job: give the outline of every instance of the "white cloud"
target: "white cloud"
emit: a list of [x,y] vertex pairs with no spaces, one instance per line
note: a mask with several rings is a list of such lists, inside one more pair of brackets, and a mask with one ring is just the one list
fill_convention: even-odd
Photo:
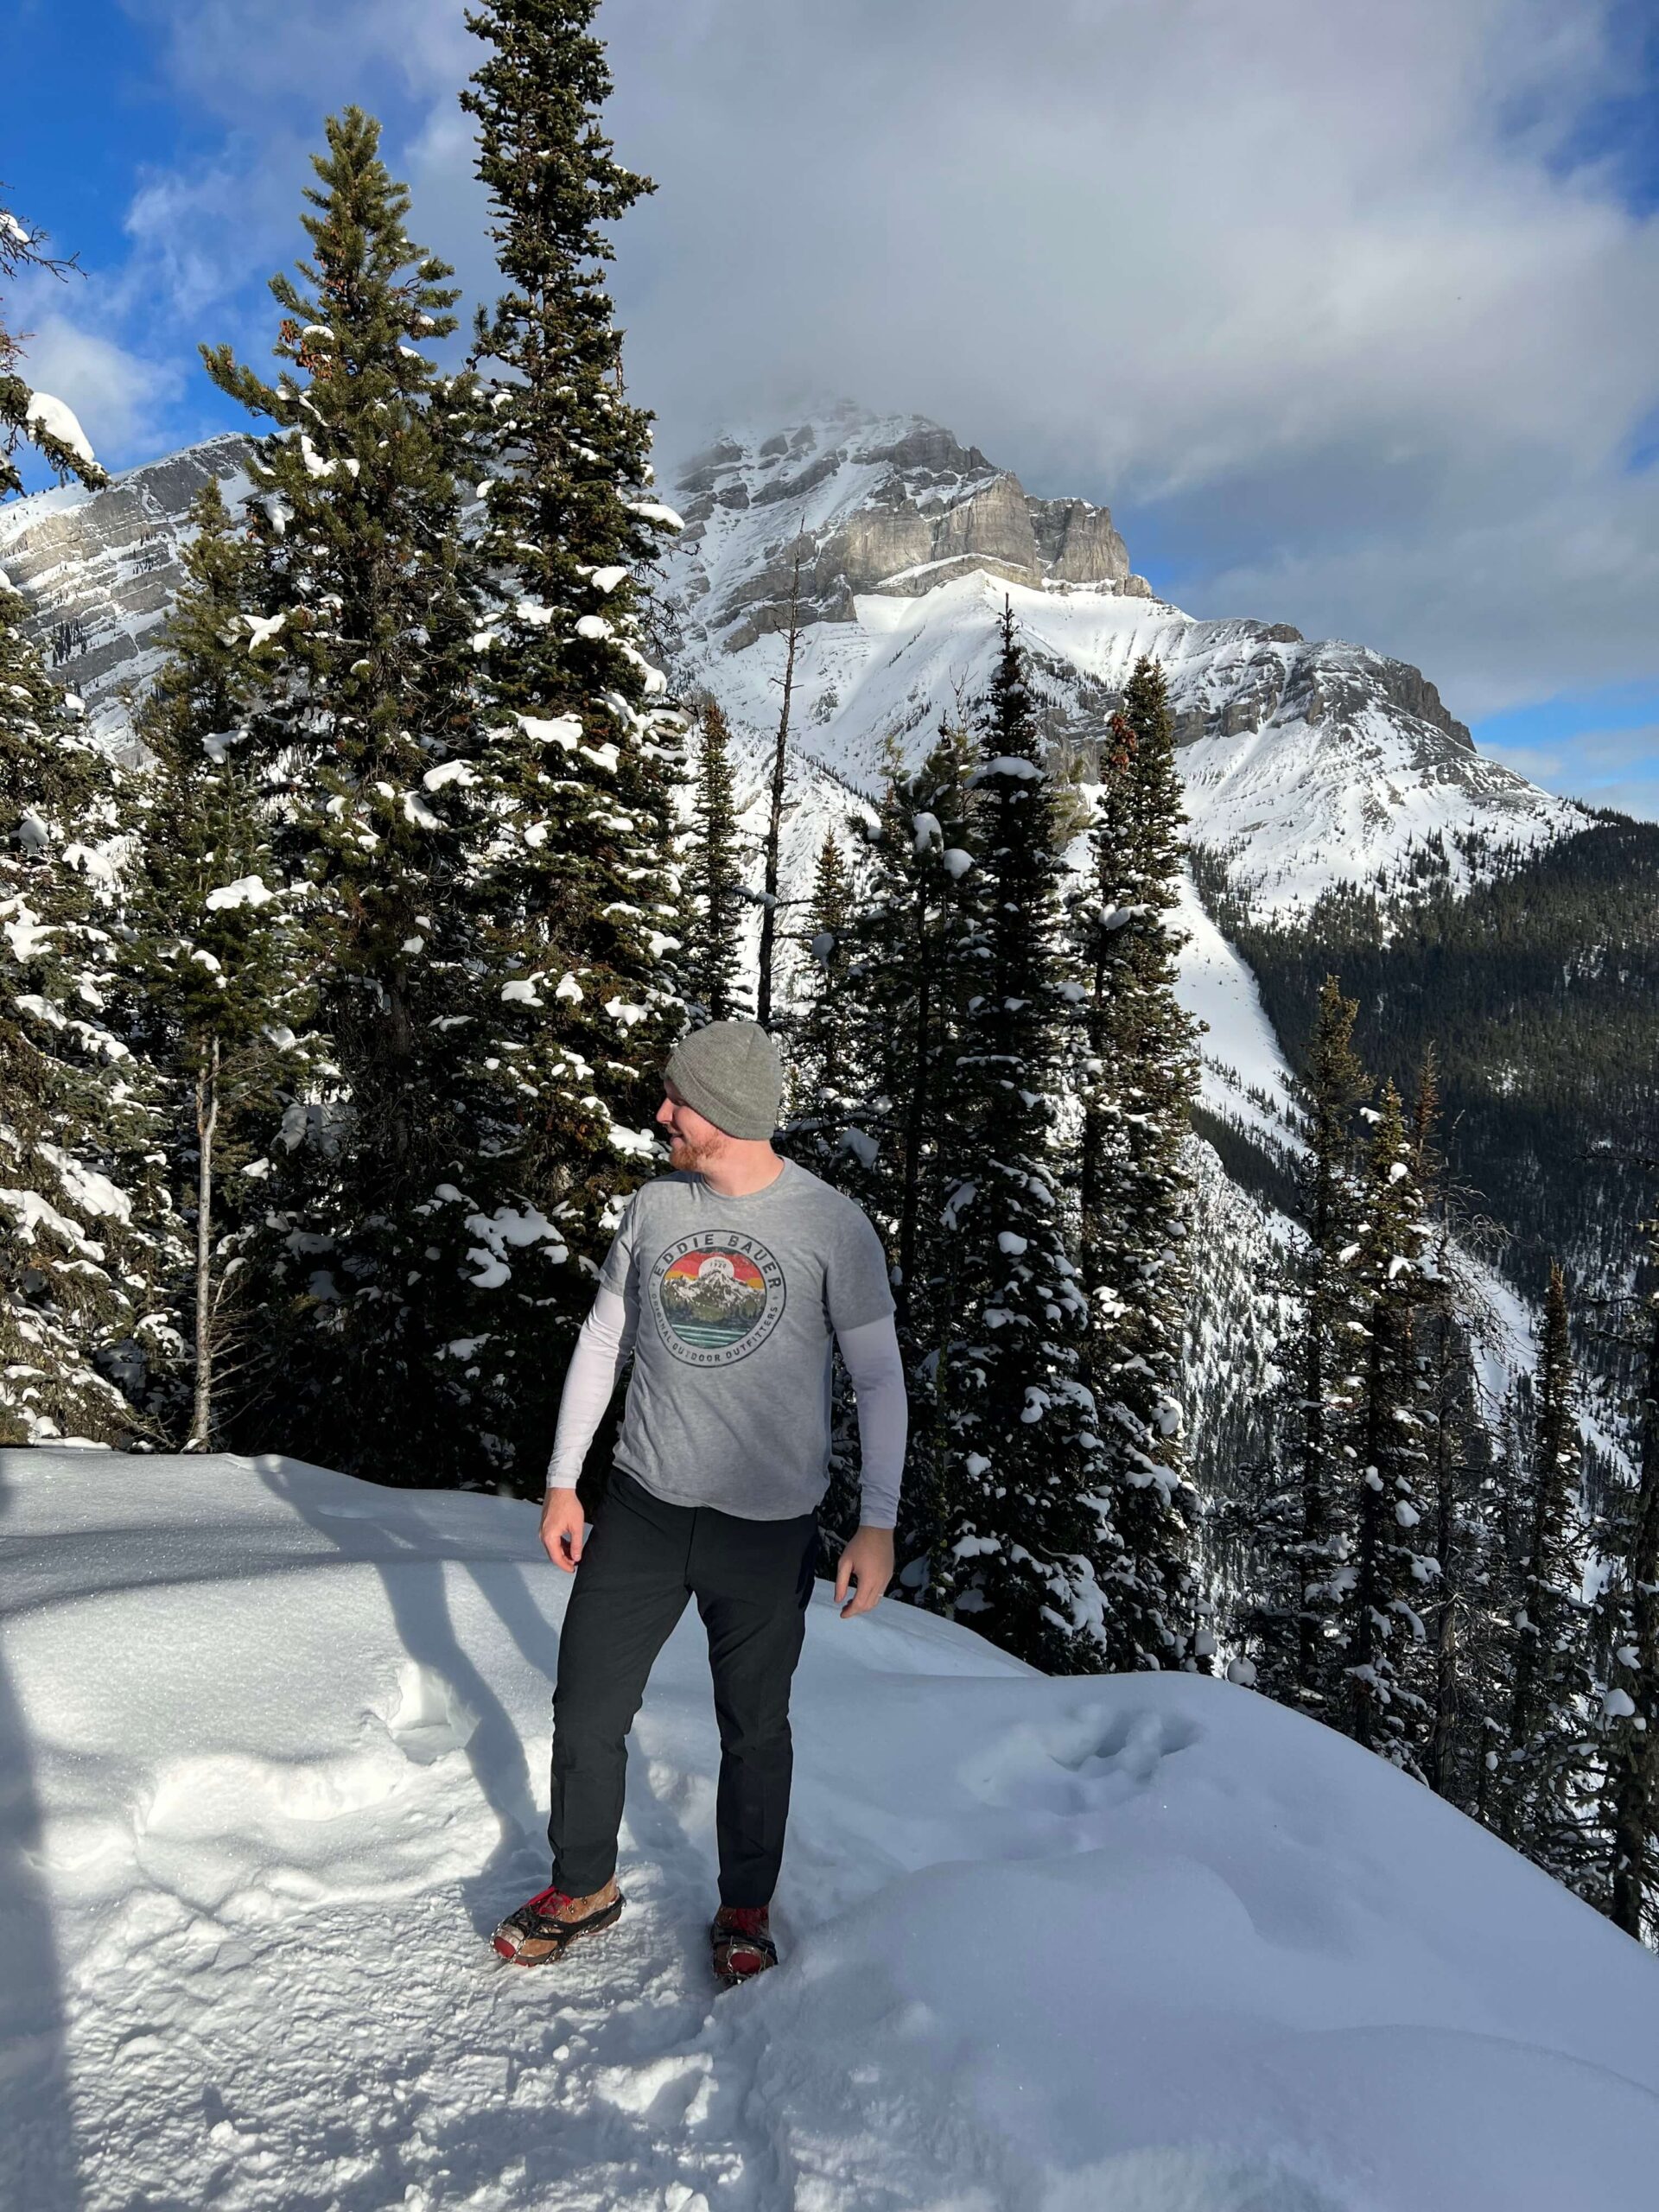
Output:
[[1644,727],[1574,732],[1550,743],[1510,743],[1483,738],[1483,746],[1510,766],[1549,790],[1647,818],[1659,820],[1659,721]]
[[[1624,455],[1659,400],[1659,220],[1627,205],[1612,156],[1586,164],[1599,101],[1640,84],[1618,0],[1050,0],[1014,19],[1001,1],[606,0],[599,18],[619,88],[607,120],[619,152],[659,183],[623,226],[614,276],[633,394],[659,410],[668,454],[724,416],[839,392],[935,415],[1041,489],[1110,499],[1137,550],[1198,613],[1253,612],[1377,644],[1423,663],[1465,717],[1519,698],[1654,673],[1659,471],[1630,474]],[[177,314],[264,332],[264,303],[245,288],[298,251],[299,188],[325,111],[354,98],[388,118],[387,156],[416,189],[412,228],[487,293],[489,260],[458,86],[483,53],[453,0],[130,0],[165,45],[178,84],[226,130],[226,146],[199,169],[148,177],[131,213],[136,257]]]
[[30,386],[59,397],[73,408],[100,460],[110,465],[110,456],[152,445],[184,380],[178,365],[144,359],[50,302],[59,288],[45,280],[20,287],[15,317],[17,327],[30,333],[20,369]]

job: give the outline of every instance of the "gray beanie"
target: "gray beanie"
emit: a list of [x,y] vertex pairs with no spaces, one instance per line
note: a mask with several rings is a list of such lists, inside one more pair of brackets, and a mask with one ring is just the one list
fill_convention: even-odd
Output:
[[770,1140],[777,1127],[782,1092],[782,1070],[777,1049],[769,1034],[757,1023],[744,1018],[712,1022],[689,1033],[673,1050],[664,1071],[685,1102],[725,1133],[741,1139]]

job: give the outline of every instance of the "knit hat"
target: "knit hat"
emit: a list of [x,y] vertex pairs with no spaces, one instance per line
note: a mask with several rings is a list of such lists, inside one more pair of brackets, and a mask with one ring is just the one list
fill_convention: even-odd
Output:
[[777,1126],[782,1093],[782,1067],[773,1040],[760,1025],[745,1018],[712,1022],[690,1033],[675,1047],[664,1071],[684,1102],[730,1136],[750,1140],[770,1140]]

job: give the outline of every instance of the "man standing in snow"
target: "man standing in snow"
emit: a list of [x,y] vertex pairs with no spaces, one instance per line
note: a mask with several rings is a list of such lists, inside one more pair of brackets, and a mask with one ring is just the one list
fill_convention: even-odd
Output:
[[[908,1414],[887,1262],[878,1233],[857,1205],[771,1147],[783,1089],[776,1046],[754,1021],[729,1019],[692,1032],[670,1056],[658,1122],[669,1136],[671,1169],[633,1193],[601,1272],[595,1301],[580,1332],[562,1397],[540,1535],[551,1560],[575,1577],[561,1637],[554,1706],[551,1814],[552,1883],[497,1928],[493,1948],[514,1964],[539,1965],[617,1920],[624,1903],[614,1876],[629,1732],[658,1652],[693,1596],[707,1631],[721,1750],[716,1808],[721,1904],[710,1930],[717,1976],[730,1984],[776,1961],[768,1913],[782,1855],[791,1774],[789,1696],[814,1577],[819,1503],[828,1480],[833,1346],[838,1344],[856,1394],[862,1467],[861,1524],[840,1558],[835,1591],[842,1618],[872,1611],[889,1584]],[[584,1457],[630,1351],[635,1358],[607,1491],[588,1539],[575,1488]]]

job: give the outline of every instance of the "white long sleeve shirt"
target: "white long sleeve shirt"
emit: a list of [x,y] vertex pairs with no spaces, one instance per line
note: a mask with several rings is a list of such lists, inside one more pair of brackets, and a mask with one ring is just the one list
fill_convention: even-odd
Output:
[[[868,1321],[835,1331],[836,1339],[855,1394],[861,1465],[861,1525],[891,1530],[896,1521],[907,1439],[907,1398],[905,1375],[892,1312]],[[575,1489],[589,1446],[608,1406],[616,1382],[633,1350],[639,1319],[638,1306],[621,1293],[601,1286],[578,1335],[562,1396],[547,1487]]]

